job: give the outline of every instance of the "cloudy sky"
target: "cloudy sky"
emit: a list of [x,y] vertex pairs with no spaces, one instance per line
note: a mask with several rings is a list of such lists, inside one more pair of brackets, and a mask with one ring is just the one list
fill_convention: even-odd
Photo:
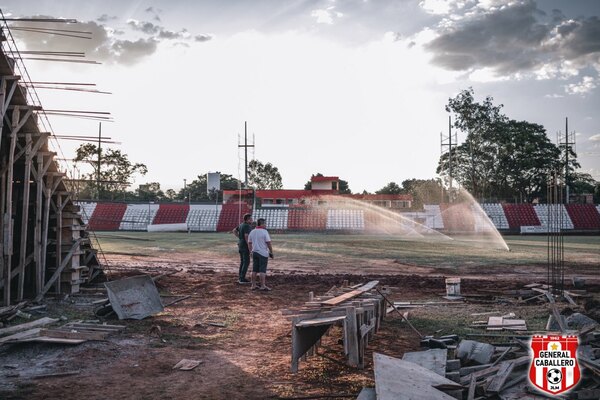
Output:
[[[132,160],[146,163],[150,172],[135,182],[159,181],[163,188],[177,188],[206,171],[218,171],[244,177],[237,141],[246,120],[255,141],[255,158],[279,166],[286,188],[300,188],[315,171],[349,180],[352,191],[377,190],[390,181],[434,177],[440,150],[440,132],[448,130],[444,104],[461,90],[472,86],[479,100],[490,94],[510,118],[543,124],[552,140],[565,129],[565,117],[569,117],[569,130],[576,132],[577,149],[583,170],[600,180],[600,1],[575,0],[513,1],[483,0],[331,0],[129,1],[21,0],[0,2],[3,13],[12,17],[39,16],[74,18],[81,23],[60,28],[93,32],[92,40],[68,38],[15,30],[21,50],[85,51],[87,59],[103,63],[98,65],[27,61],[33,81],[91,82],[112,95],[46,90],[38,91],[46,109],[111,111],[115,121],[103,124],[103,133],[123,143],[119,146]],[[98,127],[95,121],[52,116],[51,123],[56,134],[96,135]],[[73,157],[76,142],[60,142],[66,158]]]

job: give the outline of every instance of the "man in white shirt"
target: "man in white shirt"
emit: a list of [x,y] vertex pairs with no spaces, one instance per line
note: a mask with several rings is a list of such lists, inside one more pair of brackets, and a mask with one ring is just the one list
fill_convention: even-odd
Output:
[[[248,237],[249,250],[252,256],[253,264],[253,268],[251,276],[251,290],[259,290],[270,291],[271,289],[266,286],[266,276],[268,260],[269,257],[273,258],[273,253],[270,236],[266,228],[266,222],[264,218],[259,218],[255,229],[251,231]],[[256,279],[258,273],[260,280],[260,287],[255,286],[257,285]]]

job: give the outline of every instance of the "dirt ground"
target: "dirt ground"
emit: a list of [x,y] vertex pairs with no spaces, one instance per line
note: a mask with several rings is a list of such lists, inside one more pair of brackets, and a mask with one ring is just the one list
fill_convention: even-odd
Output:
[[[445,291],[445,276],[462,276],[462,293],[478,294],[485,290],[517,289],[528,283],[544,280],[546,268],[543,263],[537,263],[482,268],[478,265],[444,266],[421,265],[392,258],[367,259],[361,264],[335,255],[325,261],[319,259],[282,257],[271,262],[268,282],[274,289],[270,292],[257,292],[236,283],[237,259],[234,251],[220,257],[210,253],[170,252],[132,255],[113,250],[107,254],[110,267],[109,276],[111,280],[143,273],[154,275],[171,271],[180,271],[158,279],[157,285],[166,305],[176,296],[191,295],[188,299],[167,307],[163,313],[140,321],[107,320],[108,323],[127,325],[126,329],[103,342],[87,342],[76,347],[42,344],[15,344],[0,347],[0,399],[261,399],[344,394],[356,396],[363,386],[373,386],[372,351],[399,357],[405,352],[419,350],[419,338],[398,318],[390,315],[369,345],[365,369],[359,370],[345,366],[340,332],[333,331],[324,341],[321,354],[300,363],[299,373],[290,374],[291,324],[280,311],[300,307],[308,298],[308,291],[321,294],[346,280],[353,284],[375,279],[391,287],[393,300],[440,300]],[[509,303],[499,303],[481,295],[466,303],[411,309],[410,318],[423,334],[440,334],[482,332],[468,327],[471,322],[480,318],[469,314],[488,311],[513,312],[527,320],[529,330],[540,330],[545,324],[548,312],[544,305],[515,306]],[[48,299],[47,316],[86,320],[95,319],[91,302],[102,297],[102,293],[88,292],[63,299]],[[567,275],[588,276],[588,290],[598,296],[600,287],[598,264],[592,263],[574,263],[568,267]],[[183,358],[201,360],[202,364],[192,371],[172,370],[173,366]],[[75,375],[32,380],[36,374],[77,371]],[[210,326],[209,321],[225,326]],[[161,334],[155,334],[159,325]]]

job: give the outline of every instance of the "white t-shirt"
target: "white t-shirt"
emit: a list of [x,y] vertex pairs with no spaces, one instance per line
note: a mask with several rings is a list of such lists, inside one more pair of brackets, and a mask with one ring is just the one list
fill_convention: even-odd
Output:
[[269,250],[267,244],[271,239],[267,230],[262,228],[257,227],[250,232],[248,240],[252,245],[252,250],[265,257],[269,257]]

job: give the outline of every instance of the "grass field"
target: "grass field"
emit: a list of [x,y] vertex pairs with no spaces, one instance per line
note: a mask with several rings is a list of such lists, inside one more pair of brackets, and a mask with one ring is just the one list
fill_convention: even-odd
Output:
[[[426,241],[409,240],[396,237],[365,235],[300,234],[273,234],[272,239],[277,259],[292,261],[311,259],[318,259],[325,263],[343,260],[375,261],[382,260],[422,266],[443,267],[545,264],[547,259],[547,239],[543,236],[510,236],[504,238],[511,250],[510,252],[459,241]],[[200,254],[212,257],[237,257],[236,240],[232,235],[221,233],[158,233],[136,232],[99,232],[98,237],[103,251],[110,255],[115,253],[164,257],[170,254]],[[600,273],[600,236],[566,236],[564,240],[565,246],[565,262],[575,266],[598,267]]]

